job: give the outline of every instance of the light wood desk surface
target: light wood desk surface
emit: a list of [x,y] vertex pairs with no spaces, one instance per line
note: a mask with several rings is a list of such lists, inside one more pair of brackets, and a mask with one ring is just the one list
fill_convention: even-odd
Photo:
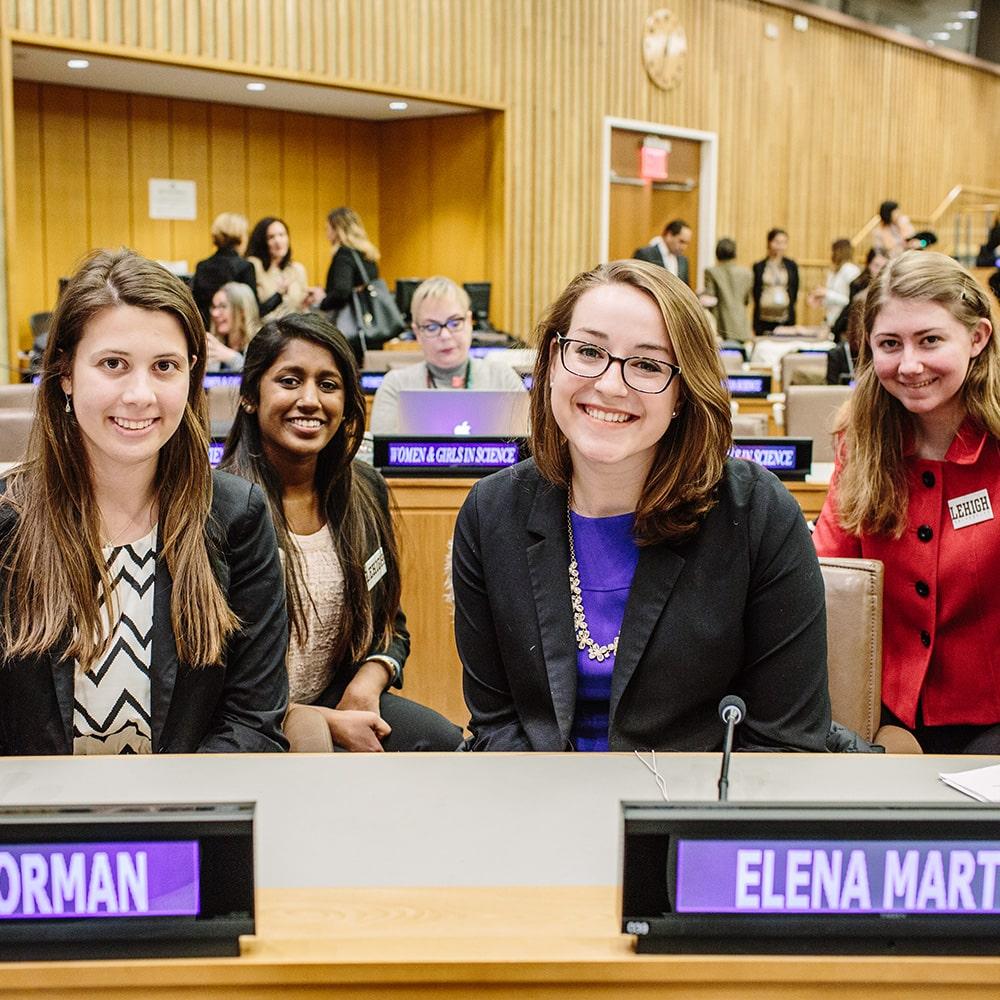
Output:
[[[144,801],[258,800],[257,935],[244,939],[241,958],[0,964],[0,997],[50,997],[98,993],[103,998],[188,998],[341,997],[446,998],[523,996],[529,998],[740,998],[842,997],[874,989],[880,998],[996,996],[1000,960],[993,958],[929,958],[635,955],[616,918],[619,799],[650,799],[656,790],[651,776],[632,755],[289,755],[0,760],[0,802],[6,804],[69,803],[130,799]],[[961,796],[937,780],[938,771],[970,767],[970,758],[746,754],[733,759],[731,793],[734,800],[961,801]],[[713,800],[720,755],[665,755],[656,758],[674,800]]]

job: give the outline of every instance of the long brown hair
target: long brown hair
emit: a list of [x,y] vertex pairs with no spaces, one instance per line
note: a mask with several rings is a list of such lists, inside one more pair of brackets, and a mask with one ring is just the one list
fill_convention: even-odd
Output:
[[703,309],[690,288],[663,268],[633,259],[607,263],[575,277],[539,321],[533,334],[538,347],[531,402],[532,446],[536,466],[546,479],[568,489],[573,471],[568,444],[552,413],[549,376],[554,338],[570,330],[574,308],[584,292],[603,285],[626,284],[648,294],[660,309],[677,362],[681,369],[678,412],[660,441],[635,514],[635,538],[639,545],[681,540],[695,532],[701,519],[716,504],[716,492],[732,442],[732,421],[721,360]]
[[[365,403],[351,347],[333,325],[319,314],[290,314],[265,324],[247,347],[242,377],[241,399],[253,412],[241,405],[227,441],[222,467],[261,486],[267,496],[279,543],[284,553],[287,602],[294,633],[300,646],[308,639],[307,605],[313,602],[303,582],[299,556],[284,509],[282,481],[264,450],[258,417],[261,380],[293,339],[301,339],[324,348],[331,354],[343,384],[344,412],[340,428],[318,455],[314,485],[320,508],[324,514],[344,576],[344,623],[328,656],[335,669],[348,657],[355,662],[363,659],[374,643],[385,648],[392,639],[401,593],[399,558],[391,520],[378,499],[372,470],[370,478],[355,469],[353,460],[364,435]],[[380,545],[385,558],[386,573],[371,591],[367,585],[363,564]]]
[[0,561],[4,576],[2,636],[6,660],[42,654],[66,642],[65,657],[77,659],[85,671],[99,658],[108,639],[102,607],[112,608],[113,590],[102,548],[100,520],[82,436],[74,414],[67,411],[60,379],[71,375],[75,352],[89,322],[102,310],[124,305],[168,313],[179,321],[191,356],[197,358],[191,369],[187,402],[179,428],[160,451],[155,487],[160,521],[160,554],[172,575],[171,622],[180,660],[194,667],[220,663],[226,638],[239,626],[213,572],[206,541],[212,496],[207,405],[202,384],[206,360],[205,330],[187,286],[161,266],[129,250],[96,251],[84,260],[56,306],[42,363],[41,378],[26,462],[12,473],[0,505],[11,507],[19,517]]
[[[889,299],[933,302],[947,309],[957,321],[971,331],[981,319],[993,320],[988,295],[961,265],[943,254],[926,251],[908,251],[889,261],[870,285],[864,307],[864,329],[860,344],[856,386],[847,416],[841,456],[842,466],[838,490],[839,522],[845,530],[856,534],[865,533],[901,537],[906,528],[909,496],[904,450],[914,431],[913,418],[906,408],[881,385],[874,370],[870,338],[877,316]],[[995,437],[1000,437],[1000,343],[995,333],[971,363],[959,394],[967,416]]]

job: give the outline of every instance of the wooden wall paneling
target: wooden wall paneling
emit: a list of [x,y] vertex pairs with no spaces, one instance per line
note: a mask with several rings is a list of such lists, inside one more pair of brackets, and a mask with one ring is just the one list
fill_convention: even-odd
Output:
[[325,279],[325,273],[321,275],[311,264],[316,255],[317,241],[324,236],[319,221],[323,210],[316,202],[317,149],[316,138],[317,127],[322,120],[316,116],[286,112],[282,116],[284,170],[281,190],[282,216],[290,230],[294,258],[305,264],[312,284],[321,284]]
[[171,221],[171,260],[186,260],[192,274],[197,262],[207,256],[206,233],[210,225],[209,208],[210,189],[209,176],[209,154],[208,107],[206,103],[174,99],[169,106],[171,177],[180,180],[193,180],[196,185],[196,218],[192,220]]
[[486,112],[487,149],[486,170],[486,235],[485,248],[488,273],[494,282],[491,297],[491,320],[498,329],[508,329],[508,312],[505,305],[508,299],[508,276],[507,263],[504,251],[505,227],[505,175],[506,123],[505,114],[498,112]]
[[379,216],[378,165],[379,161],[378,126],[375,122],[352,120],[348,126],[346,147],[347,159],[347,180],[346,203],[359,214],[372,241],[381,249],[381,238],[379,226]]
[[246,151],[247,201],[246,214],[251,228],[259,218],[268,215],[282,216],[284,209],[282,202],[282,184],[284,160],[283,140],[284,136],[283,119],[285,112],[262,108],[247,108],[246,113],[245,145]]
[[56,289],[47,284],[43,204],[41,88],[38,84],[16,80],[13,94],[15,110],[14,125],[14,160],[17,179],[15,215],[16,240],[7,247],[7,257],[12,279],[10,283],[10,312],[14,320],[10,332],[12,343],[25,350],[31,343],[28,319],[31,312],[50,310],[55,303]]
[[85,172],[78,169],[86,160],[86,106],[84,93],[75,87],[47,86],[41,93],[42,133],[42,163],[46,165],[42,178],[43,227],[46,252],[45,286],[54,291],[60,277],[71,274],[74,266],[91,245],[88,224],[88,196]]
[[132,247],[141,254],[155,258],[167,258],[171,250],[170,234],[172,224],[169,220],[151,219],[149,215],[149,179],[171,177],[168,99],[143,95],[133,95],[129,98],[130,116],[130,140],[132,223]]
[[227,105],[210,104],[209,109],[209,209],[204,228],[206,251],[211,248],[209,231],[212,219],[219,213],[229,211],[247,214],[247,169],[245,144],[246,122],[246,109]]
[[330,211],[346,203],[348,187],[347,176],[347,144],[348,124],[345,119],[323,118],[317,121],[315,146],[316,152],[315,199],[317,214],[312,226],[313,236],[313,258],[311,263],[304,261],[310,274],[317,285],[324,286],[331,257],[331,248],[326,236],[326,218]]
[[86,185],[88,196],[87,212],[88,228],[86,243],[81,252],[98,247],[117,248],[123,245],[132,246],[134,237],[129,145],[129,96],[122,93],[92,90],[84,91],[87,156],[72,163],[53,164],[55,169],[72,172],[78,176],[77,184]]

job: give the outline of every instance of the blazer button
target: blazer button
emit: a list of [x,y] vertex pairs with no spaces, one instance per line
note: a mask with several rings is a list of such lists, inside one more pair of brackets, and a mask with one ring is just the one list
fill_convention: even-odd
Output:
[[933,536],[933,532],[930,526],[926,525],[921,525],[917,531],[917,536],[919,540],[926,543],[930,541]]
[[931,643],[931,637],[928,631],[922,630],[920,634],[920,638],[922,643],[925,647],[929,647]]
[[922,474],[922,480],[924,485],[928,488],[932,488],[935,484],[935,477],[933,472],[929,471],[924,471]]
[[915,585],[916,592],[920,597],[924,598],[929,597],[930,589],[927,583],[922,580],[918,580]]

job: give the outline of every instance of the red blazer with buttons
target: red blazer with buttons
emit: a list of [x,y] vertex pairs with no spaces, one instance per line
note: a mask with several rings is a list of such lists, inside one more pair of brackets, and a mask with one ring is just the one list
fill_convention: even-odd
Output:
[[[812,538],[819,555],[874,558],[885,564],[882,702],[907,726],[915,726],[919,701],[926,725],[970,724],[985,725],[1000,721],[1000,443],[967,420],[961,427],[943,461],[924,460],[913,455],[906,458],[909,493],[908,523],[902,538],[848,534],[838,522],[837,496],[840,462],[835,467],[827,499]],[[956,529],[948,501],[986,490],[994,516]]]

